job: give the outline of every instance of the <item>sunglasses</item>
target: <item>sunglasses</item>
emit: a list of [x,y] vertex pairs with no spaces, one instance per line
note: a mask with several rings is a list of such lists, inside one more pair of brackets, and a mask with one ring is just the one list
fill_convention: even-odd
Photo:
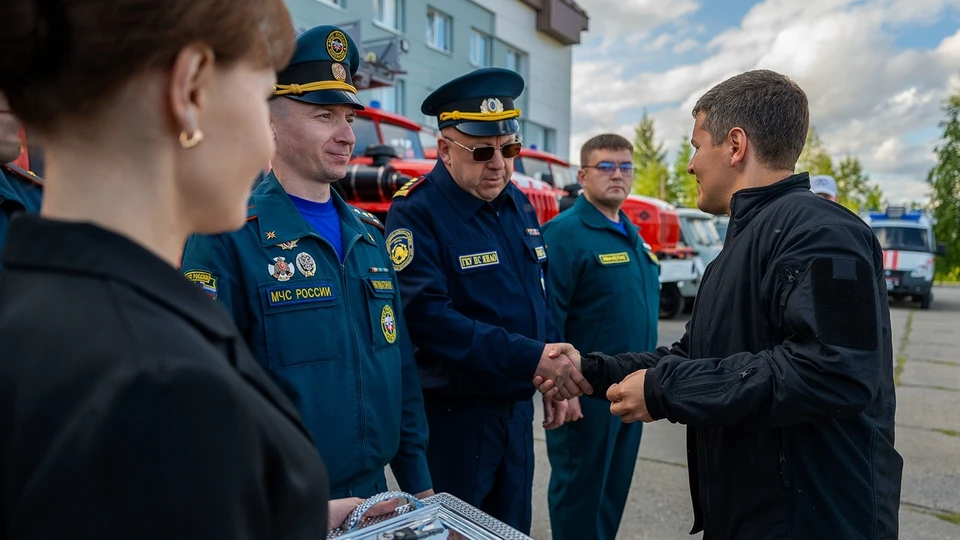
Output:
[[592,166],[582,166],[582,168],[594,168],[604,174],[609,175],[615,174],[615,171],[619,169],[624,176],[631,175],[634,170],[634,164],[629,162],[621,163],[619,165],[612,162],[604,161]]
[[[467,147],[460,143],[448,137],[444,137],[444,139],[472,153],[473,160],[477,162],[487,162],[493,159],[495,152],[498,147],[492,146],[483,146],[471,148]],[[514,158],[518,156],[522,148],[522,142],[511,142],[503,145],[499,147],[502,156],[506,159]]]

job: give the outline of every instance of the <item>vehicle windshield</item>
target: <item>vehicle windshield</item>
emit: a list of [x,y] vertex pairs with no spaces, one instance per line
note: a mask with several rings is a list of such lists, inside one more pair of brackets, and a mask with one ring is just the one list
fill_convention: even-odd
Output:
[[554,163],[552,167],[554,175],[554,185],[559,188],[563,188],[569,185],[576,183],[576,177],[571,175],[571,171],[569,167]]
[[931,248],[928,242],[929,238],[928,231],[922,228],[902,227],[895,227],[874,225],[873,229],[881,245],[882,249],[887,250],[917,251],[924,252],[932,252]]
[[542,180],[544,174],[550,174],[549,164],[545,161],[539,159],[528,157],[520,157],[518,159],[520,166],[516,167],[519,172],[532,177],[538,180]]
[[371,146],[375,146],[380,144],[375,123],[371,120],[367,118],[358,116],[354,120],[352,127],[356,138],[356,142],[352,157],[359,157],[363,156],[366,149]]
[[398,125],[381,122],[380,128],[385,142],[381,143],[376,130],[376,125],[371,119],[363,117],[356,117],[352,125],[356,140],[353,157],[362,157],[368,147],[384,144],[390,145],[394,148],[401,159],[423,159],[424,155],[419,132]]
[[694,243],[707,246],[720,245],[722,240],[712,219],[691,218],[687,218],[690,224],[691,234],[691,242]]
[[412,130],[398,125],[381,122],[380,127],[385,143],[394,147],[397,151],[401,159],[423,159],[424,155],[419,130]]

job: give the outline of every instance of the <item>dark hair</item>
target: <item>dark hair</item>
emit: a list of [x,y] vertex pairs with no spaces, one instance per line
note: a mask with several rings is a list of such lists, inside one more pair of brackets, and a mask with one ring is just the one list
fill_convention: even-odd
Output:
[[807,97],[801,88],[786,76],[769,70],[754,70],[731,77],[712,88],[698,100],[692,111],[694,118],[701,112],[705,113],[703,128],[710,134],[713,145],[721,144],[734,127],[742,128],[755,146],[759,161],[767,167],[778,170],[793,170],[805,143],[809,122],[809,113]]
[[25,124],[43,131],[55,126],[64,118],[83,117],[99,111],[131,77],[146,70],[172,64],[180,50],[192,43],[204,43],[214,51],[218,63],[227,65],[242,60],[279,70],[288,63],[293,53],[295,36],[289,14],[282,0],[3,0],[0,6],[0,89],[7,95],[11,108]]
[[627,150],[633,152],[633,145],[625,138],[616,134],[602,134],[594,137],[585,142],[581,148],[580,164],[585,165],[593,151],[598,150],[614,150],[612,151]]

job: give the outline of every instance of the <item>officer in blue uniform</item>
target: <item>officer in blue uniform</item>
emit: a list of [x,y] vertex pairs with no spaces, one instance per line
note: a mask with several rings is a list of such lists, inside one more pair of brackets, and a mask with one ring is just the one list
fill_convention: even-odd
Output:
[[11,218],[19,212],[38,213],[41,205],[43,181],[31,172],[10,163],[18,157],[21,152],[20,129],[20,122],[9,109],[5,96],[0,93],[0,252],[5,244]]
[[330,475],[331,498],[372,496],[387,489],[384,468],[388,462],[402,489],[424,497],[433,493],[426,457],[427,428],[418,374],[403,315],[396,276],[387,253],[381,223],[373,215],[345,203],[329,185],[343,176],[355,142],[351,124],[361,104],[351,83],[359,64],[359,52],[354,41],[336,26],[319,26],[300,35],[292,62],[279,76],[270,110],[278,146],[271,169],[252,193],[247,225],[235,233],[190,238],[182,262],[183,273],[230,311],[262,367],[269,372],[297,407],[326,464]]
[[[651,351],[656,348],[659,307],[659,261],[644,245],[638,231],[620,208],[631,190],[633,175],[633,147],[626,139],[616,134],[603,134],[586,141],[581,151],[581,166],[578,179],[584,190],[572,207],[544,225],[543,234],[551,259],[548,275],[549,305],[565,339],[582,352],[597,351],[612,354],[625,350]],[[644,424],[626,424],[610,413],[610,403],[601,395],[571,398],[565,425],[545,433],[551,467],[548,497],[553,540],[614,540],[628,496]]]
[[[548,257],[535,213],[526,196],[510,181],[514,159],[520,151],[518,111],[513,100],[523,91],[524,80],[512,70],[484,67],[440,86],[422,104],[422,113],[439,118],[438,161],[432,172],[397,191],[387,217],[388,247],[399,278],[405,313],[417,354],[430,433],[428,460],[436,490],[453,494],[523,532],[530,531],[533,468],[532,423],[532,377],[550,362],[548,351],[560,335],[547,309],[545,273]],[[566,404],[546,403],[547,414],[562,417]]]

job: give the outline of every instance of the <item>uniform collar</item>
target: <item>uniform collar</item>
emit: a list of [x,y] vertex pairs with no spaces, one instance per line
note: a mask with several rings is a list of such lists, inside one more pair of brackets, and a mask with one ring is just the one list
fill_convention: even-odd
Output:
[[[600,229],[607,229],[619,235],[622,235],[621,231],[595,206],[581,193],[574,203],[574,210],[583,223],[591,228]],[[638,234],[636,226],[632,224],[622,209],[618,211],[620,219],[626,230],[628,238]]]
[[[278,180],[272,170],[264,178],[252,193],[250,213],[256,215],[260,231],[259,237],[264,247],[300,239],[314,233],[314,231],[300,213]],[[353,229],[369,243],[370,239],[364,234],[366,230],[363,224],[351,207],[344,202],[335,189],[331,189],[331,197],[342,223]]]
[[8,173],[6,165],[0,165],[0,199],[21,202],[19,196],[11,184],[11,180],[8,176]]
[[791,192],[810,191],[810,181],[808,172],[802,172],[788,177],[782,180],[766,186],[744,189],[737,192],[732,196],[730,207],[730,227],[734,233],[747,225],[764,208],[770,203]]
[[[35,176],[31,178],[30,173],[10,164],[2,164],[0,167],[0,199],[13,201],[18,203],[22,206],[26,206],[18,190],[13,184],[14,181],[25,182],[29,179],[36,178]],[[32,181],[38,185],[41,185],[39,179]],[[19,177],[23,178],[21,181]]]
[[496,205],[511,202],[518,207],[516,200],[516,188],[509,179],[505,188],[498,198],[489,203],[470,194],[458,185],[442,161],[438,159],[435,166],[430,175],[446,198],[451,202],[455,211],[464,222],[468,221],[486,204]]
[[194,325],[221,339],[236,337],[238,333],[230,316],[198,287],[190,283],[175,269],[151,252],[128,238],[91,224],[48,220],[32,214],[22,214],[12,219],[3,264],[6,269],[52,271],[58,273],[92,276],[125,283],[153,301],[166,307]]

